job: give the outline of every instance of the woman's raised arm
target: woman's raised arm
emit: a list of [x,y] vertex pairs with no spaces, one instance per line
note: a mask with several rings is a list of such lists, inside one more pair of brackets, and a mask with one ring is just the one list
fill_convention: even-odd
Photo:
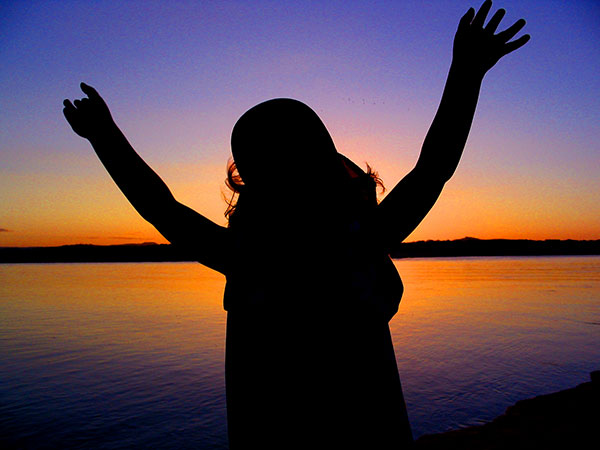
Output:
[[528,34],[508,43],[525,25],[525,21],[521,19],[504,31],[494,34],[505,12],[502,8],[496,12],[484,27],[484,22],[493,2],[486,0],[476,14],[472,7],[461,19],[454,40],[452,63],[438,110],[424,141],[418,161],[412,171],[400,181],[378,207],[378,223],[384,233],[385,244],[390,247],[403,241],[420,223],[435,203],[445,184],[454,173],[461,157],[471,126],[475,111],[482,81],[486,72],[493,67],[501,57],[523,46],[530,39]]
[[227,241],[227,229],[216,224],[177,201],[161,178],[152,170],[134,150],[113,120],[107,105],[94,88],[81,82],[81,89],[88,97],[80,100],[65,100],[63,112],[68,122],[77,134],[89,140],[102,163],[123,193],[140,215],[154,226],[171,243],[185,248],[200,262],[220,272],[226,271],[224,265]]

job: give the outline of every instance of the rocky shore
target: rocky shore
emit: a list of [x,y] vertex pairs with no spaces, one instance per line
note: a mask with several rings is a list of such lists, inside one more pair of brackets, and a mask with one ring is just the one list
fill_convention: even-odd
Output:
[[421,436],[416,442],[416,448],[420,450],[455,449],[473,450],[560,449],[593,449],[600,448],[600,371],[591,372],[591,381],[566,390],[521,401],[508,408],[505,413],[487,424],[436,434]]

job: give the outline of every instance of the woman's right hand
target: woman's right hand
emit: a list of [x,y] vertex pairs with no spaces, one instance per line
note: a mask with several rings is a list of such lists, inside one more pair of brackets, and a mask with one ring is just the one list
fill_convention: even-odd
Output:
[[74,100],[72,104],[70,100],[65,99],[63,103],[64,107],[63,112],[67,121],[71,126],[74,132],[80,136],[89,140],[102,135],[102,134],[115,125],[108,107],[105,102],[94,88],[82,82],[80,86],[82,90],[87,96],[79,100]]

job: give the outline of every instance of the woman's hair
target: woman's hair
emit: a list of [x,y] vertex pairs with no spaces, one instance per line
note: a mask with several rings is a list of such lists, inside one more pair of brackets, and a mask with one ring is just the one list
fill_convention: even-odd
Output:
[[234,161],[230,159],[227,165],[227,177],[225,181],[226,186],[231,192],[231,196],[229,199],[225,198],[227,205],[226,210],[224,214],[229,223],[232,216],[236,209],[237,202],[237,198],[244,188],[244,184],[238,171]]
[[[359,196],[365,198],[370,205],[375,205],[378,203],[377,196],[377,188],[382,195],[385,191],[385,187],[382,180],[376,171],[367,163],[367,172],[364,172],[354,165],[351,161],[344,157],[342,157],[349,173],[351,182],[359,191]],[[231,192],[231,196],[228,198],[224,196],[227,206],[226,210],[224,214],[230,227],[232,218],[235,213],[239,196],[244,190],[245,186],[234,161],[230,159],[227,165],[227,177],[225,181],[226,186]]]

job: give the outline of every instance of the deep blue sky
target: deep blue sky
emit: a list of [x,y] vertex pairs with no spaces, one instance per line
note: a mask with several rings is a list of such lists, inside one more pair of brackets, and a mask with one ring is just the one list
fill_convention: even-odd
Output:
[[[460,16],[474,3],[458,1],[335,1],[316,2],[256,1],[90,2],[82,1],[2,2],[0,10],[0,230],[0,245],[13,245],[158,239],[158,235],[138,218],[104,172],[88,144],[73,134],[61,115],[61,100],[80,96],[78,85],[82,80],[96,87],[107,101],[116,120],[141,155],[163,176],[178,198],[223,224],[221,190],[232,125],[246,109],[270,97],[295,97],[307,103],[321,115],[340,150],[362,164],[365,160],[378,169],[389,189],[413,166],[439,100],[450,61],[453,36]],[[486,76],[475,121],[461,165],[430,216],[409,239],[458,238],[468,234],[483,237],[600,238],[600,136],[599,127],[600,3],[593,1],[510,0],[494,2],[507,10],[501,29],[522,17],[528,21],[524,31],[533,37],[525,47],[505,58]]]

